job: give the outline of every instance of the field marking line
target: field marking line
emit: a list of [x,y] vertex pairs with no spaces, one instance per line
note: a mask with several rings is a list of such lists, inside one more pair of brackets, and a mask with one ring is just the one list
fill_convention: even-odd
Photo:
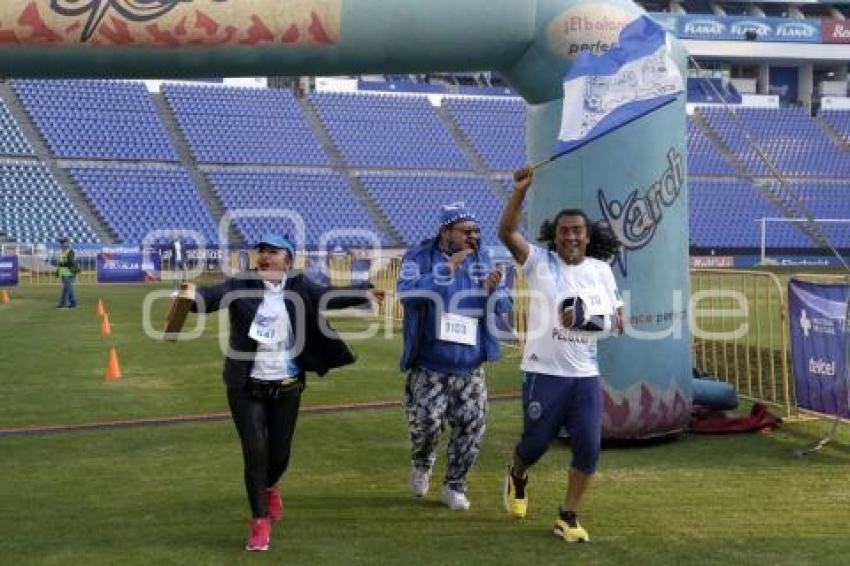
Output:
[[[0,429],[0,438],[16,436],[43,435],[82,431],[126,428],[147,426],[229,420],[230,413],[180,415],[169,417],[156,417],[93,422],[85,423],[22,427]],[[397,408],[401,406],[400,401],[372,401],[366,402],[309,406],[301,408],[300,413],[305,414],[328,414],[392,408]],[[520,391],[490,395],[488,400],[495,401],[513,400],[521,397]]]

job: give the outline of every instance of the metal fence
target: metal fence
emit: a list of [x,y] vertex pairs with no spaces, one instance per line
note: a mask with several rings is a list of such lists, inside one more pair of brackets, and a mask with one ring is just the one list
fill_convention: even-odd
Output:
[[[18,255],[18,274],[21,284],[35,284],[39,285],[58,284],[56,262],[56,258],[59,251],[58,248],[53,249],[41,244],[19,244],[1,243],[0,248],[0,255]],[[96,279],[93,258],[83,257],[80,262],[82,270],[77,277],[78,283],[94,283]]]
[[694,363],[697,369],[733,384],[742,397],[766,402],[781,407],[787,417],[795,406],[789,360],[786,289],[784,283],[777,275],[767,272],[724,269],[697,269],[691,271],[691,319],[694,353]]

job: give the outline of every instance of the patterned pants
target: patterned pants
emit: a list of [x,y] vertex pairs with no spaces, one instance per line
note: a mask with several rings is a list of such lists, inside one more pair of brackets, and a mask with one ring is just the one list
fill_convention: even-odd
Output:
[[487,407],[487,393],[483,368],[478,368],[468,375],[452,375],[421,368],[416,368],[408,372],[403,402],[407,417],[412,448],[412,465],[418,469],[431,471],[436,458],[436,449],[440,433],[447,423],[451,428],[451,436],[447,447],[448,464],[444,483],[454,490],[464,491],[467,475],[478,455],[485,430]]

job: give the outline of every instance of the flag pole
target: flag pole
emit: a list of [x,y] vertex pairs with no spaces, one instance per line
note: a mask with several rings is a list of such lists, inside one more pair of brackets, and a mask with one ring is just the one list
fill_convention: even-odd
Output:
[[557,155],[542,161],[540,161],[529,166],[529,170],[535,171],[541,167],[555,160],[558,156]]
[[646,112],[638,115],[633,116],[610,129],[596,134],[592,134],[579,143],[572,146],[569,150],[557,153],[548,159],[537,162],[528,167],[534,172],[541,167],[553,161],[594,141],[611,132],[629,124],[639,119],[668,105],[676,100],[676,93],[660,104]]

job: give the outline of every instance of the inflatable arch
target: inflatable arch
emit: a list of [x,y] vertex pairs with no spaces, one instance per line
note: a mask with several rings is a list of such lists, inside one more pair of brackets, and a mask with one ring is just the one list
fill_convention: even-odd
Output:
[[[530,105],[527,132],[528,162],[543,161],[552,154],[562,113],[563,75],[580,50],[605,51],[624,26],[643,11],[626,0],[80,0],[4,0],[0,5],[0,72],[7,77],[162,77],[281,75],[310,75],[479,70],[498,70]],[[556,210],[569,206],[583,208],[594,218],[607,220],[625,245],[613,266],[627,301],[633,335],[602,342],[599,353],[606,378],[605,437],[628,438],[662,435],[684,428],[691,405],[691,357],[688,325],[686,148],[684,99],[680,99],[540,169],[529,201],[529,224],[533,230]],[[677,59],[682,67],[686,56],[675,41]]]

